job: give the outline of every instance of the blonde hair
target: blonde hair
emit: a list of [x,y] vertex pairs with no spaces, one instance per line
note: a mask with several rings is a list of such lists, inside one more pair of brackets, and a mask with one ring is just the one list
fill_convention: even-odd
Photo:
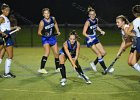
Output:
[[129,24],[129,22],[127,18],[123,15],[120,15],[116,17],[116,19],[120,19],[126,23],[124,24]]
[[87,12],[90,13],[88,12],[94,11],[95,13],[95,9],[94,9],[90,6],[89,5]]
[[42,10],[42,14],[44,14],[44,11],[49,11],[50,13],[50,9],[48,8],[43,8]]

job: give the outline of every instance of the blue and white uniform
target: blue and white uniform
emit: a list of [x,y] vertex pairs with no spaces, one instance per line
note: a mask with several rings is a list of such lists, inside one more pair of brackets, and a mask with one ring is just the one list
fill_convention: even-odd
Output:
[[89,40],[89,38],[86,38],[87,47],[90,47],[95,44],[99,43],[99,41],[97,37],[96,36],[96,32],[98,24],[98,19],[96,18],[93,20],[91,20],[90,18],[86,21],[89,21],[90,25],[88,27],[87,32],[86,32],[88,36],[92,39],[94,40],[92,42],[88,42]]
[[[9,19],[5,16],[4,15],[0,15],[0,17],[3,17],[4,19],[4,23],[1,23],[0,26],[0,31],[5,33],[8,34],[11,32],[11,27]],[[13,46],[14,44],[14,43],[10,35],[6,38],[4,38],[5,40],[6,46]],[[4,42],[3,41],[3,43],[4,43]]]
[[[73,59],[76,55],[77,44],[77,40],[72,47],[72,45],[71,45],[69,40],[66,41],[68,48],[68,49]],[[59,55],[64,54],[66,57],[67,59],[67,55],[64,49],[64,48],[63,46],[61,50],[60,48]]]
[[140,52],[140,17],[137,18],[132,22],[134,27],[134,30],[136,33],[137,40],[136,45],[136,49],[139,54]]
[[47,44],[49,44],[51,46],[55,45],[57,43],[56,36],[54,36],[55,27],[54,29],[55,22],[54,24],[54,22],[53,17],[50,17],[50,21],[48,22],[45,18],[43,19],[42,20],[44,24],[44,27],[42,33],[43,34],[42,39],[42,45]]

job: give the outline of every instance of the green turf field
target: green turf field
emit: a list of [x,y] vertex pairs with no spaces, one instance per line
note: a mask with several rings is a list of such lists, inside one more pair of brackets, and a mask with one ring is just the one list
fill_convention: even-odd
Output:
[[[127,65],[127,59],[129,51],[129,50],[126,51],[119,60],[115,63],[114,68],[115,66],[115,71],[112,75],[108,75],[104,76],[101,74],[102,70],[100,65],[98,63],[98,71],[97,73],[93,72],[90,66],[89,67],[89,62],[93,59],[97,58],[96,57],[92,52],[91,50],[83,47],[82,46],[80,54],[79,61],[85,73],[89,77],[93,84],[87,85],[84,80],[78,78],[76,72],[73,71],[69,62],[67,61],[66,65],[67,71],[67,76],[68,80],[66,86],[64,87],[60,86],[59,82],[61,78],[60,73],[55,73],[54,70],[54,61],[53,54],[51,53],[47,63],[46,65],[46,69],[49,73],[46,75],[38,75],[37,71],[40,65],[40,59],[43,54],[43,49],[41,48],[15,48],[14,53],[15,54],[14,59],[12,65],[12,72],[16,74],[18,76],[14,79],[0,79],[0,100],[139,100],[140,96],[140,83],[138,82],[140,79],[140,73],[134,70]],[[107,67],[115,57],[115,56],[119,47],[117,46],[105,46],[107,53],[105,60]],[[4,60],[3,62],[0,66],[0,73],[1,75],[4,71]]]

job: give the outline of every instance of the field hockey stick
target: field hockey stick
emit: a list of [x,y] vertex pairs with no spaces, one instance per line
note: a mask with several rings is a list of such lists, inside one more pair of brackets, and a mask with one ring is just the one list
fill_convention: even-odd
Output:
[[119,58],[124,51],[123,49],[119,54],[118,56],[117,54],[117,56],[110,65],[107,69],[107,71],[106,69],[104,73],[103,71],[103,75],[106,75],[113,66],[115,63]]
[[[95,37],[97,38],[103,35],[101,34],[99,34]],[[87,43],[89,43],[93,41],[94,39],[93,37],[92,41],[89,41],[88,39]]]
[[53,36],[58,36],[57,32],[56,34],[53,34]]
[[20,30],[20,28],[18,28],[15,30],[10,32],[9,34],[11,35],[16,32]]
[[[52,36],[58,36],[58,34],[56,33],[54,34],[50,35]],[[44,37],[49,37],[46,35],[41,35]]]
[[7,34],[11,35],[16,32],[20,30],[20,28],[16,28],[18,29],[12,31],[9,33],[5,32],[7,33],[4,32],[5,36],[4,34],[3,38],[6,38],[6,35],[9,35]]

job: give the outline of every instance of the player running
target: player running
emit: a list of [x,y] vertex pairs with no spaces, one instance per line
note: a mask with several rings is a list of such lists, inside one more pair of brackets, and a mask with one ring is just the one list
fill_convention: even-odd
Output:
[[[10,15],[9,18],[11,27],[13,27],[17,26],[17,20],[14,15]],[[5,48],[2,48],[2,50],[0,50],[0,64],[1,64],[6,51]],[[15,46],[16,41],[15,40],[16,36],[17,35],[13,34],[11,36],[13,40]]]
[[[5,49],[7,53],[8,57],[5,62],[5,72],[3,76],[5,78],[15,78],[16,76],[11,73],[10,70],[12,60],[13,56],[13,40],[11,39],[11,35],[9,34],[11,31],[12,30],[16,30],[14,29],[20,30],[20,27],[14,26],[16,27],[11,27],[10,24],[10,22],[8,18],[6,17],[8,16],[10,12],[10,8],[7,4],[3,4],[1,7],[2,14],[0,16],[0,34],[1,32],[0,37],[0,49],[6,48]],[[5,43],[5,47],[4,45]]]
[[78,60],[80,49],[80,43],[77,41],[78,37],[77,33],[74,31],[72,31],[69,35],[69,39],[65,42],[64,43],[62,48],[59,53],[60,65],[60,69],[62,78],[60,82],[62,86],[64,86],[66,82],[66,72],[65,65],[64,65],[66,61],[66,59],[70,59],[69,60],[71,63],[74,69],[78,72],[79,76],[85,80],[86,82],[86,83],[90,84],[91,82],[90,83],[89,79],[83,72],[80,65],[79,64]]
[[[126,33],[131,36],[136,36],[136,51],[135,49],[134,53],[131,63],[131,67],[132,65],[134,69],[140,72],[140,64],[139,66],[138,61],[140,58],[140,5],[135,5],[132,9],[133,15],[137,18],[135,19],[134,19],[132,23],[130,25],[130,27],[129,27],[127,32]],[[134,32],[135,30],[135,34]]]
[[[97,72],[96,65],[98,62],[99,62],[102,67],[104,71],[108,69],[107,68],[104,62],[103,57],[104,57],[106,53],[102,45],[96,35],[96,30],[98,31],[103,35],[105,35],[105,32],[101,29],[99,28],[98,23],[98,19],[96,18],[96,14],[94,9],[91,7],[88,8],[88,13],[89,17],[86,22],[83,29],[83,34],[86,38],[87,47],[92,49],[93,51],[97,56],[96,60],[95,61],[90,63],[90,64],[95,72],[96,70]],[[109,72],[113,72],[114,70],[112,67],[109,71]]]
[[49,8],[44,8],[42,11],[42,13],[44,17],[40,22],[38,30],[38,35],[41,36],[43,48],[44,48],[45,53],[41,60],[41,65],[39,70],[38,71],[38,72],[43,74],[48,73],[45,69],[45,64],[49,55],[50,51],[51,46],[52,48],[52,50],[55,58],[56,72],[60,71],[59,70],[59,58],[58,49],[57,42],[55,34],[55,29],[56,31],[56,32],[59,36],[60,34],[57,22],[56,21],[55,17],[50,16],[50,12]]
[[130,54],[129,55],[128,59],[128,63],[131,67],[132,63],[132,61],[135,49],[136,49],[135,43],[135,39],[131,36],[128,36],[126,33],[130,25],[129,26],[129,22],[125,16],[121,15],[119,16],[117,16],[116,19],[116,26],[117,24],[118,28],[121,28],[122,40],[122,42],[119,50],[117,54],[117,56],[122,52],[124,52],[127,48],[131,46]]

